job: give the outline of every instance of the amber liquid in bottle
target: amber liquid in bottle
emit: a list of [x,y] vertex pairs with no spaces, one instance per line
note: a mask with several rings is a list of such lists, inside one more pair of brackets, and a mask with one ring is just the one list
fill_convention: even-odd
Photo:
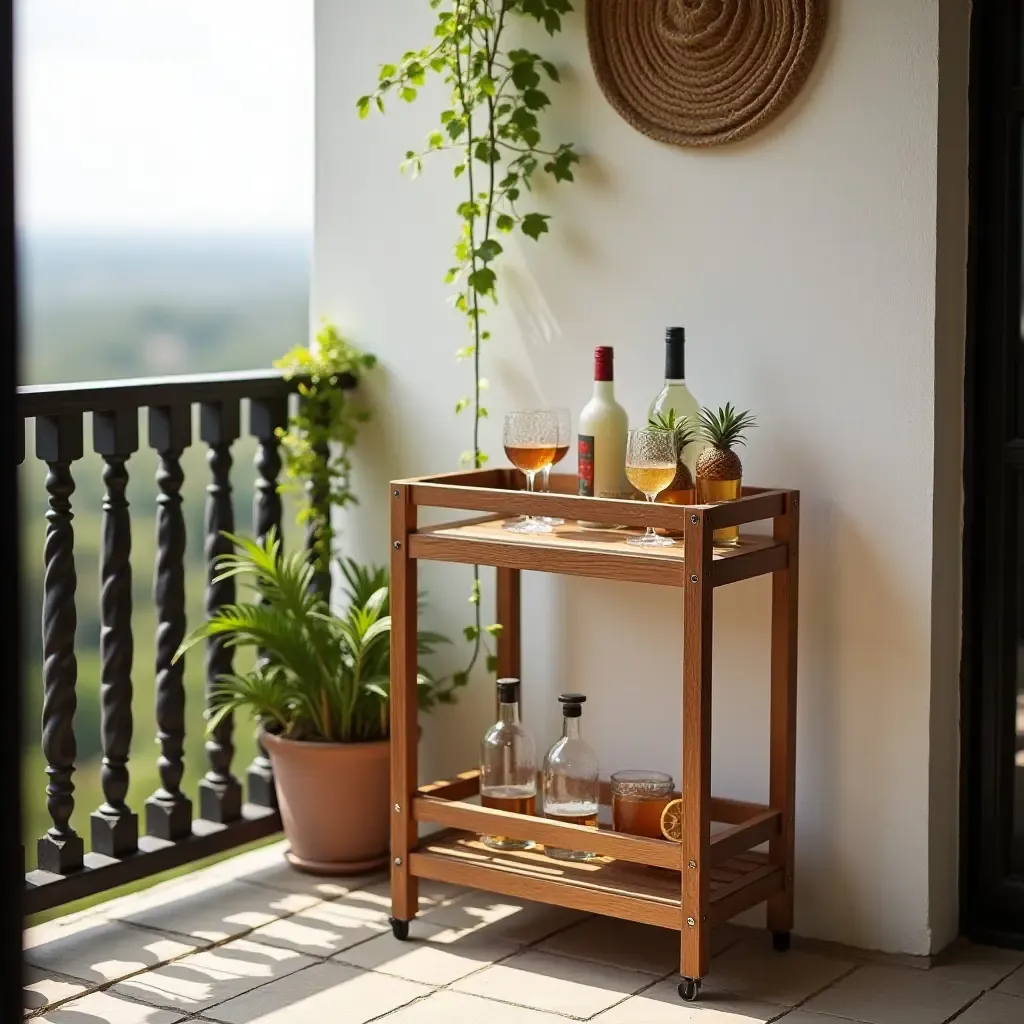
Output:
[[505,446],[506,455],[511,463],[524,473],[540,471],[554,463],[555,446]]
[[[712,504],[736,500],[741,496],[742,483],[741,479],[729,480],[716,480],[700,479],[697,483],[697,496],[699,504]],[[735,526],[714,531],[713,543],[717,545],[734,545],[738,543],[739,537],[739,528]]]
[[[481,796],[481,804],[485,807],[522,815],[534,816],[536,801],[535,791],[524,795],[520,787],[510,786],[495,790]],[[486,836],[487,845],[502,849],[529,848],[533,843],[500,835]]]
[[568,804],[550,807],[546,810],[545,817],[568,824],[584,826],[590,828],[597,828],[598,822],[598,815],[596,805],[582,804]]
[[662,838],[661,823],[662,812],[673,797],[632,799],[613,795],[612,806],[613,828],[617,832],[652,838]]

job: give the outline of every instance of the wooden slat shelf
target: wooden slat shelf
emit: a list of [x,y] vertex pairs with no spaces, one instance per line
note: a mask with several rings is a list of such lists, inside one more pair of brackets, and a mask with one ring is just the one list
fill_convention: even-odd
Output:
[[[641,922],[679,931],[682,927],[680,872],[605,858],[579,863],[547,858],[542,849],[498,852],[487,847],[474,835],[451,830],[425,839],[411,856],[410,870],[416,876],[443,882],[462,884],[505,895]],[[720,904],[730,917],[765,900],[765,889],[776,892],[782,888],[782,872],[762,853],[747,851],[710,870],[710,909],[712,925],[728,919],[715,912]]]
[[[392,909],[394,934],[403,938],[418,908],[417,879],[427,878],[679,930],[681,971],[690,997],[710,963],[710,927],[754,906],[767,902],[767,923],[781,948],[787,945],[793,919],[799,516],[796,490],[744,487],[740,499],[717,505],[676,506],[576,496],[575,477],[552,473],[550,494],[525,493],[521,475],[509,469],[489,469],[396,481],[391,484],[391,661]],[[641,837],[484,808],[471,801],[479,794],[479,773],[470,770],[450,780],[420,785],[417,773],[417,625],[418,564],[422,560],[489,565],[497,569],[498,674],[520,676],[520,571],[529,570],[678,587],[683,592],[681,842]],[[771,623],[768,806],[711,796],[711,729],[714,587],[764,575],[772,578]],[[496,852],[479,841],[479,834],[499,834],[598,854],[582,864],[548,858],[541,849]],[[551,533],[526,535],[503,530],[505,520],[525,514],[565,518]],[[680,534],[674,546],[648,549],[627,545],[626,539],[649,525]],[[422,528],[417,519],[422,506],[485,515]],[[714,546],[714,530],[740,526],[740,543],[732,547]],[[418,840],[419,823],[441,825],[446,831]],[[771,520],[771,535],[746,532],[746,525]],[[605,524],[613,529],[586,529],[578,520]],[[605,781],[600,798],[607,805],[611,794]]]
[[[683,587],[687,573],[682,541],[672,546],[644,549],[626,544],[628,539],[644,532],[634,528],[612,530],[589,529],[570,522],[553,528],[552,534],[520,534],[504,530],[505,517],[425,527],[408,538],[412,558],[450,562],[489,565],[516,570],[555,571],[564,574]],[[735,582],[786,567],[788,548],[769,537],[746,535],[737,546],[715,548],[712,569],[714,586]]]

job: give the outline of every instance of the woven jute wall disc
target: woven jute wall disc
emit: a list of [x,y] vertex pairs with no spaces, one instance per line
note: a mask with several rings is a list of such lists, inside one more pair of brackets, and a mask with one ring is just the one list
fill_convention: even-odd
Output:
[[634,127],[657,140],[685,146],[708,146],[743,138],[760,129],[788,105],[805,82],[819,50],[826,21],[827,0],[587,0],[587,28],[590,53],[600,86],[612,106]]

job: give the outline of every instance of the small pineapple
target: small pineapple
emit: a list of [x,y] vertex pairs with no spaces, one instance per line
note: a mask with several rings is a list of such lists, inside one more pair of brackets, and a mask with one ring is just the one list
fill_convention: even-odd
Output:
[[658,413],[649,418],[648,425],[652,428],[674,432],[676,436],[677,454],[677,468],[675,476],[667,488],[659,494],[656,500],[663,503],[690,504],[694,501],[694,482],[692,474],[683,459],[685,448],[698,439],[698,432],[685,417],[677,417],[674,410],[669,410],[667,414]]
[[[700,417],[701,434],[708,444],[696,462],[697,499],[700,504],[710,504],[737,499],[741,496],[742,478],[742,463],[733,446],[745,443],[744,432],[756,425],[755,417],[748,411],[738,412],[729,402],[716,413],[705,407]],[[715,544],[737,544],[739,537],[738,526],[715,530],[714,539]]]

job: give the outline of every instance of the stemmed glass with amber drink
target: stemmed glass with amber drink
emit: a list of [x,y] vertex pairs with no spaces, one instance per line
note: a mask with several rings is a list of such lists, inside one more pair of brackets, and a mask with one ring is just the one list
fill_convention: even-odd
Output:
[[[551,468],[561,462],[567,456],[572,440],[571,418],[570,409],[563,407],[554,407],[549,410],[557,416],[558,422],[558,437],[553,463],[542,471],[541,488],[543,492],[550,492],[549,480]],[[564,525],[564,518],[545,516],[539,520],[553,526]]]
[[[527,476],[527,492],[533,492],[536,475],[553,464],[559,438],[557,414],[551,410],[509,412],[505,415],[503,433],[504,448],[509,461]],[[533,516],[526,516],[519,520],[505,524],[504,528],[512,532],[537,534],[552,532],[552,526]]]
[[[658,494],[671,484],[675,476],[677,465],[677,444],[675,431],[652,428],[629,430],[627,437],[625,472],[630,483],[644,494],[648,501],[654,502]],[[670,538],[657,535],[653,526],[648,526],[645,535],[628,539],[627,544],[642,546],[672,546],[675,542]]]

